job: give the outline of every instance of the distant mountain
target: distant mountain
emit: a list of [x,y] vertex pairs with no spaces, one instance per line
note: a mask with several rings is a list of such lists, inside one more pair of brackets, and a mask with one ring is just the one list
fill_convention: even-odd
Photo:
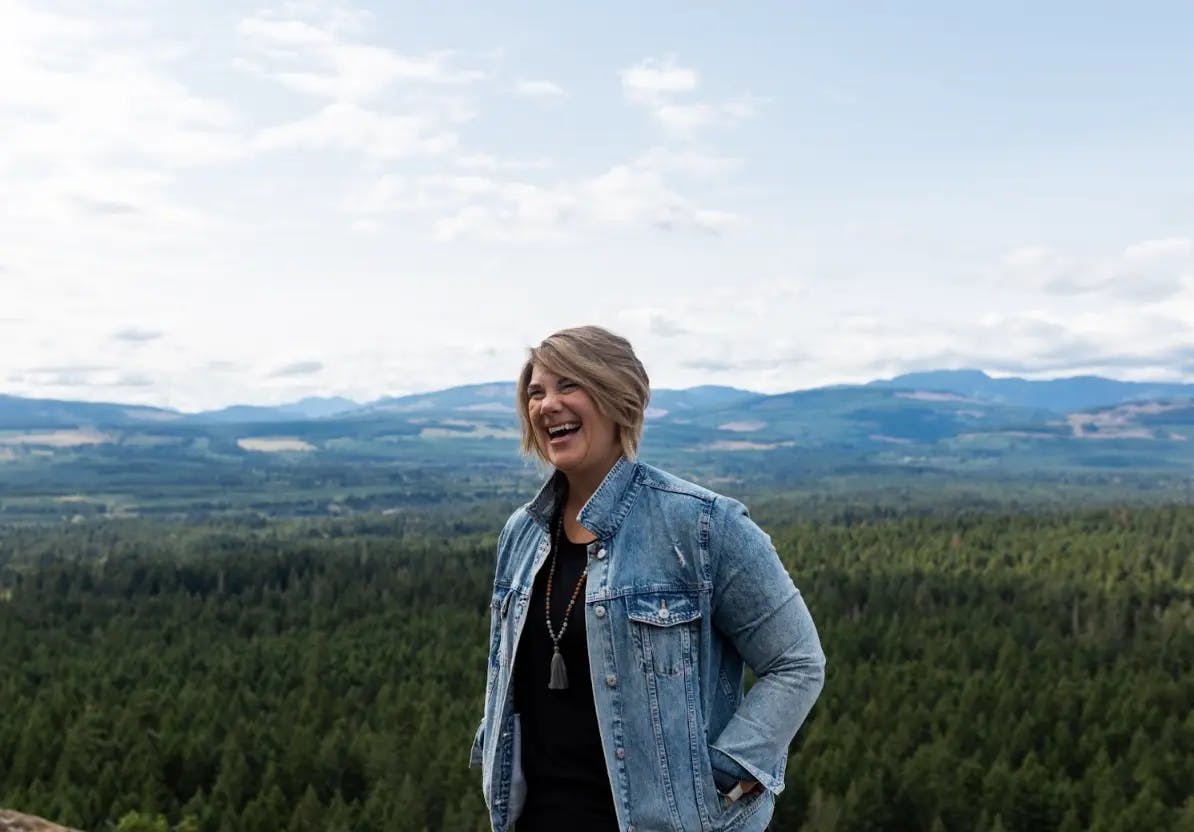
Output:
[[981,370],[965,369],[904,374],[889,380],[872,381],[867,386],[950,392],[971,398],[1023,407],[1041,408],[1058,413],[1115,405],[1132,401],[1194,398],[1194,384],[1182,384],[1120,381],[1096,376],[1079,376],[1049,380],[1027,380],[1019,377],[993,378]]
[[693,411],[689,424],[716,431],[715,449],[780,447],[784,443],[802,446],[848,445],[856,447],[932,442],[961,435],[1018,426],[1047,436],[1059,432],[1059,428],[1048,423],[1056,417],[1048,411],[974,400],[957,394],[843,385],[767,396],[755,395],[724,406]]
[[425,413],[430,416],[442,416],[448,413],[461,411],[479,413],[514,414],[514,382],[492,382],[454,387],[438,391],[394,397],[386,397],[367,404],[354,411],[349,415],[373,415],[379,413],[412,414]]
[[109,426],[135,424],[172,423],[184,419],[183,414],[167,409],[112,403],[98,403],[61,400],[28,398],[0,395],[0,429],[18,430],[23,429],[74,428],[88,426]]
[[323,418],[342,414],[361,407],[359,402],[343,397],[306,397],[294,403],[284,406],[287,411],[295,415],[310,418]]
[[[484,384],[460,386],[433,392],[381,399],[361,407],[355,414],[374,414],[380,412],[410,414],[425,413],[430,417],[443,416],[449,413],[478,415],[485,414],[513,415],[515,406],[515,384],[511,382],[493,382]],[[759,397],[757,393],[725,386],[704,385],[685,389],[660,389],[652,391],[649,416],[677,415],[689,411],[723,406]]]
[[186,419],[194,422],[227,424],[238,423],[271,422],[332,417],[352,411],[360,407],[359,403],[343,397],[307,397],[296,402],[277,406],[264,406],[236,405],[212,411],[206,411],[190,415]]
[[[910,374],[865,385],[827,387],[770,395],[724,386],[653,390],[648,416],[648,440],[666,447],[705,450],[762,450],[786,447],[849,447],[860,449],[909,443],[926,444],[979,435],[1059,438],[1192,439],[1189,404],[1194,398],[1194,385],[1146,384],[1091,377],[1038,381],[993,378],[980,371],[944,371]],[[514,382],[493,382],[381,399],[362,406],[346,398],[311,398],[276,406],[235,406],[190,415],[153,407],[0,396],[0,430],[36,432],[81,431],[75,442],[66,436],[0,438],[0,456],[15,455],[20,447],[109,443],[186,443],[206,434],[243,451],[268,439],[273,447],[338,448],[369,456],[380,449],[397,452],[395,442],[410,439],[509,438],[518,436]],[[1165,404],[1161,410],[1137,407],[1131,403]]]
[[762,398],[762,394],[731,387],[711,385],[704,385],[685,389],[660,389],[652,391],[648,413],[649,417],[681,417],[690,411],[731,406],[755,399]]

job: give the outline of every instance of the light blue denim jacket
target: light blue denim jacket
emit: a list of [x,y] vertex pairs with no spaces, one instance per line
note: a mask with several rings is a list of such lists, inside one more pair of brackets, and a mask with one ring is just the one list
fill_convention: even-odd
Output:
[[[602,746],[622,832],[764,830],[783,786],[789,745],[823,687],[825,661],[815,627],[801,596],[779,560],[769,538],[748,516],[743,504],[644,464],[620,459],[582,509],[577,521],[598,536],[590,546],[584,609],[591,676]],[[494,832],[507,832],[518,818],[525,799],[519,715],[513,711],[513,666],[536,573],[549,554],[549,526],[564,481],[557,471],[532,502],[514,512],[500,534],[494,587],[484,716],[473,744],[469,765],[481,765],[483,788]],[[712,760],[760,782],[764,787],[726,807],[712,779]],[[744,698],[743,677],[748,664],[758,680]]]

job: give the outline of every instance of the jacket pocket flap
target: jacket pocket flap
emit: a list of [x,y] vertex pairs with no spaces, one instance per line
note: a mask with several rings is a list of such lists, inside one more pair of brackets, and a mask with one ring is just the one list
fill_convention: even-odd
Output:
[[627,597],[628,616],[631,620],[660,627],[666,627],[690,622],[701,617],[698,596],[681,593],[653,592]]

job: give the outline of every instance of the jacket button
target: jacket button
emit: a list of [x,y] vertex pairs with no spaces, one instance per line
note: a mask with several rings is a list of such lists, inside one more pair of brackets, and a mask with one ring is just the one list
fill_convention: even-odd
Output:
[[594,613],[596,617],[601,618],[605,616],[606,610],[604,606],[598,606],[594,608]]
[[609,674],[606,678],[606,682],[607,686],[611,687],[615,687],[617,684],[617,676],[614,674]]
[[616,749],[616,757],[621,760],[625,758],[625,748],[620,747]]
[[604,559],[606,555],[606,551],[604,547],[598,549],[596,556],[599,559]]

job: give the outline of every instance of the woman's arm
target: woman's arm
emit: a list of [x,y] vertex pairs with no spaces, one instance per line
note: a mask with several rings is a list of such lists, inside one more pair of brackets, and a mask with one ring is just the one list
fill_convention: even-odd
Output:
[[743,778],[742,772],[776,794],[782,791],[789,744],[809,712],[824,684],[825,660],[813,620],[799,592],[780,561],[768,535],[753,522],[741,502],[719,497],[715,502],[710,546],[713,566],[713,625],[728,638],[758,678],[712,746],[711,756],[714,767]]

